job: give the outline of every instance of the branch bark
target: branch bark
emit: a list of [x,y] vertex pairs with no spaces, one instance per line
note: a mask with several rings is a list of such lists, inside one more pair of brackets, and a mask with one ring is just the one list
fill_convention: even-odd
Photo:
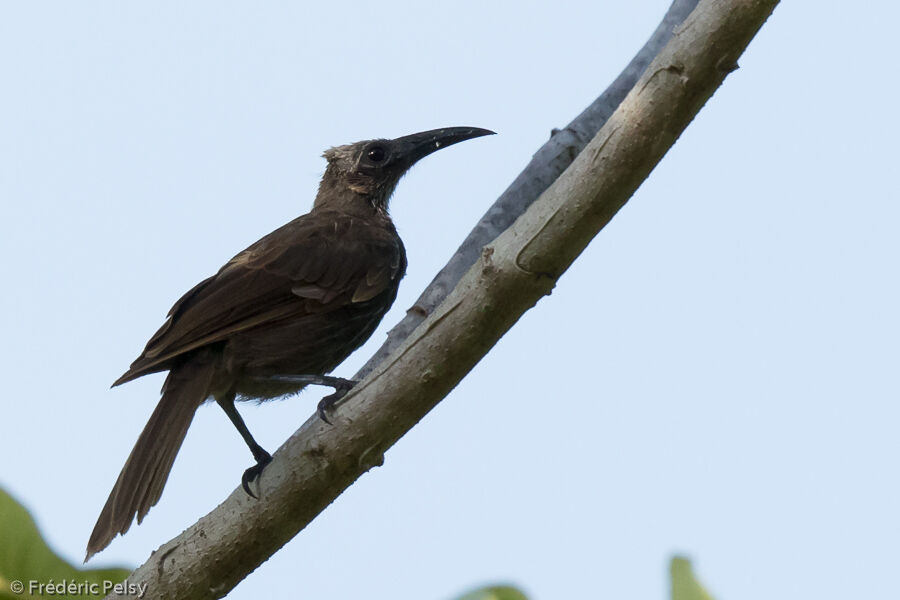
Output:
[[333,428],[312,417],[278,450],[260,480],[261,499],[256,501],[237,488],[220,506],[156,552],[129,577],[129,584],[147,584],[146,598],[220,598],[295,535],[365,471],[382,463],[384,452],[436,405],[528,309],[551,290],[558,278],[625,203],[736,64],[738,58],[779,0],[701,0],[599,131],[558,179],[508,228],[481,250],[450,293],[341,403]]

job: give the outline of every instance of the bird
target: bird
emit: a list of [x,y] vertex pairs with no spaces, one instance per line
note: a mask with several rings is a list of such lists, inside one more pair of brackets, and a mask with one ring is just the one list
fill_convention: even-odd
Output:
[[87,543],[85,562],[130,528],[135,517],[139,525],[160,496],[196,410],[211,398],[223,409],[250,449],[256,463],[242,474],[242,488],[255,498],[249,486],[271,460],[271,455],[255,441],[234,405],[236,400],[263,401],[295,394],[309,384],[330,385],[336,391],[319,402],[318,413],[326,422],[335,402],[353,386],[353,381],[326,375],[370,337],[394,301],[407,266],[406,251],[388,212],[389,201],[399,180],[417,161],[442,148],[495,132],[475,127],[451,127],[421,132],[393,139],[374,139],[333,147],[323,152],[327,165],[311,210],[260,239],[228,261],[216,274],[203,280],[174,303],[163,324],[128,370],[113,383],[114,387],[151,373],[168,371],[158,403],[121,470]]

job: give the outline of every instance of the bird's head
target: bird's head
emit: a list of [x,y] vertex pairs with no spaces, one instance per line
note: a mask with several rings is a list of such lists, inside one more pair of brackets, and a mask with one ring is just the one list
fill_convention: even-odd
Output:
[[422,132],[394,139],[365,140],[357,143],[330,148],[323,155],[329,163],[321,183],[315,207],[331,202],[363,199],[378,210],[386,210],[389,199],[398,181],[417,161],[438,150],[468,139],[495,133],[485,129],[469,127],[453,127]]

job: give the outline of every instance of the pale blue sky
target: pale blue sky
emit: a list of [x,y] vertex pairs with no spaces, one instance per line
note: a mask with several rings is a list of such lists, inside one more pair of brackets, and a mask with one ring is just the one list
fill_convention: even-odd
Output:
[[[895,3],[783,2],[730,77],[622,212],[567,272],[552,295],[529,312],[443,403],[387,454],[385,466],[367,474],[292,542],[236,588],[229,597],[447,599],[476,584],[510,580],[539,600],[561,597],[664,599],[666,561],[673,552],[687,553],[717,599],[898,597],[900,557],[898,253],[896,25],[899,15]],[[109,391],[180,294],[254,240],[309,208],[330,145],[457,124],[492,128],[500,135],[463,144],[425,159],[398,187],[392,213],[409,251],[410,267],[394,309],[369,344],[336,371],[349,376],[372,352],[478,218],[545,140],[600,93],[655,28],[668,0],[629,2],[381,2],[372,4],[36,2],[4,3],[0,11],[0,217],[3,420],[1,484],[30,508],[55,549],[77,563],[105,497],[158,397],[159,375]],[[212,509],[235,487],[252,458],[220,410],[206,406],[198,413],[161,501],[144,521],[91,562],[95,565],[142,563],[150,552]],[[320,390],[283,402],[241,408],[261,444],[273,451],[313,410]]]

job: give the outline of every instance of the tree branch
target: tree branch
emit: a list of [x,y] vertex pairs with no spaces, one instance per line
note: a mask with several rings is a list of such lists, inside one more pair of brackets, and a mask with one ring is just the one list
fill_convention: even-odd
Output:
[[550,139],[535,153],[527,166],[487,211],[466,238],[449,261],[434,278],[400,322],[391,329],[385,342],[356,374],[353,379],[362,379],[389,355],[443,300],[475,262],[484,247],[510,226],[569,165],[596,134],[632,88],[647,66],[671,38],[676,27],[682,23],[696,6],[699,0],[674,0],[659,25],[646,43],[608,88],[580,114],[563,129],[553,131]]
[[312,417],[280,448],[261,477],[258,502],[237,488],[224,503],[155,553],[129,577],[129,583],[147,585],[147,598],[220,598],[295,535],[362,474],[383,461],[383,453],[439,402],[529,308],[550,291],[557,280],[597,233],[625,203],[736,64],[738,57],[775,7],[777,0],[702,0],[611,116],[567,170],[507,229],[484,249],[441,304],[347,396],[336,414],[333,428]]

